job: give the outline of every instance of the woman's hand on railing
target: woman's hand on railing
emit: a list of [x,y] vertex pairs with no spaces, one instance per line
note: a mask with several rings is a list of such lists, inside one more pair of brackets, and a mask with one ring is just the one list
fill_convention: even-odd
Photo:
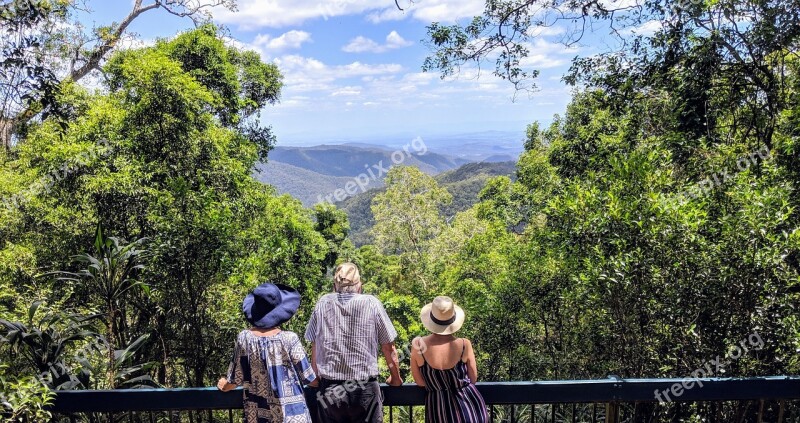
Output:
[[403,382],[403,380],[399,378],[396,378],[391,375],[386,379],[386,384],[393,387],[402,386]]
[[218,382],[217,384],[217,388],[221,391],[226,392],[230,391],[236,388],[237,385],[229,383],[226,377],[221,377]]

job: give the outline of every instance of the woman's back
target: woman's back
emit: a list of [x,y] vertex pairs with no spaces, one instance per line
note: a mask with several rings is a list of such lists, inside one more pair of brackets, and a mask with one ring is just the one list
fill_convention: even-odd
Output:
[[281,331],[271,336],[258,336],[248,329],[239,333],[236,343],[233,361],[228,371],[228,380],[243,386],[245,396],[244,407],[246,422],[256,422],[260,417],[272,422],[280,422],[291,419],[310,422],[303,393],[302,382],[310,382],[314,377],[298,337],[294,332]]
[[466,362],[465,353],[467,340],[463,338],[452,338],[448,340],[441,340],[431,336],[427,336],[420,338],[420,348],[427,364],[437,369],[447,369],[455,367],[459,361]]
[[261,284],[245,297],[242,303],[242,311],[251,328],[240,332],[234,344],[234,351],[226,376],[219,378],[217,388],[226,392],[243,385],[243,403],[245,422],[250,423],[277,423],[281,422],[312,423],[305,401],[302,384],[312,382],[316,377],[298,337],[294,332],[280,330],[280,325],[292,319],[300,304],[300,293],[295,289],[285,285],[266,282]]
[[[469,340],[453,338],[445,340],[440,337],[427,337],[419,340],[417,344],[423,363],[417,363],[428,394],[426,398],[426,422],[455,422],[484,423],[487,419],[486,406],[480,394],[473,383],[468,364],[472,356]],[[466,354],[469,345],[471,354]]]
[[[454,391],[465,387],[471,384],[466,364],[463,360],[464,356],[464,343],[461,339],[462,351],[452,366],[439,366],[431,364],[426,361],[420,369],[428,391]],[[443,351],[443,354],[438,354],[434,351],[429,351],[431,356],[431,360],[435,359],[437,363],[442,363],[447,355],[450,351]],[[452,346],[447,349],[452,350]]]

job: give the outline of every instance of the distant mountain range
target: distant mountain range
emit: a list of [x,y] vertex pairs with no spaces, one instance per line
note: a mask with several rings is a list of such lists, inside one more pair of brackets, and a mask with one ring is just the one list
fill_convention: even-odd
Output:
[[468,160],[456,158],[430,152],[425,149],[416,149],[409,143],[405,149],[393,150],[377,146],[359,145],[323,145],[311,147],[277,147],[269,153],[269,162],[275,161],[288,164],[316,172],[325,175],[355,177],[372,169],[376,173],[381,167],[385,169],[394,165],[405,165],[416,166],[426,173],[435,174],[452,169],[469,162]]
[[376,146],[362,145],[325,145],[310,147],[277,147],[270,152],[268,163],[257,165],[255,177],[261,181],[273,185],[281,193],[288,193],[297,198],[307,207],[322,201],[335,202],[372,188],[380,187],[387,171],[394,165],[403,165],[416,166],[426,173],[433,175],[457,168],[469,161],[428,151],[408,144],[405,149],[390,150]]
[[260,181],[274,186],[279,193],[287,193],[298,199],[307,207],[323,201],[336,203],[350,215],[353,238],[359,244],[367,242],[372,216],[369,206],[376,189],[382,188],[386,172],[394,165],[415,166],[429,175],[436,175],[441,184],[446,186],[454,198],[453,205],[443,212],[448,216],[470,207],[477,199],[477,195],[490,176],[514,174],[514,165],[522,150],[521,134],[506,132],[489,131],[476,133],[425,138],[411,136],[381,139],[381,146],[364,141],[306,147],[275,147],[269,154],[268,163],[258,165],[254,176]]
[[[337,145],[323,145],[308,147],[277,147],[270,152],[268,162],[257,166],[254,176],[260,181],[275,186],[279,193],[287,193],[299,199],[307,208],[324,201],[335,203],[347,213],[351,226],[350,238],[358,247],[372,242],[370,230],[374,223],[370,205],[375,195],[383,190],[383,180],[387,171],[394,165],[409,165],[418,167],[424,172],[434,176],[438,183],[447,189],[453,197],[453,202],[442,210],[443,215],[449,218],[473,205],[477,200],[478,194],[489,178],[501,175],[513,176],[519,152],[489,142],[474,139],[461,145],[452,140],[438,140],[434,143],[416,138],[411,142],[385,147],[363,143],[352,143]],[[442,154],[436,151],[447,151],[455,154]]]
[[[490,162],[515,161],[523,150],[524,133],[504,131],[485,131],[480,132],[446,135],[433,135],[425,137],[417,137],[423,142],[428,151],[472,162]],[[397,137],[386,137],[381,139],[381,147],[365,141],[352,141],[344,142],[343,145],[348,145],[372,148],[397,149],[407,144],[410,137],[395,136]]]
[[[375,143],[373,139],[356,136],[344,138],[330,138],[326,140],[325,144],[342,145],[348,145],[360,147],[386,149],[390,150],[399,149],[408,144],[410,140],[420,138],[430,152],[462,159],[472,162],[503,161],[516,160],[523,149],[524,131],[510,131],[488,130],[486,131],[439,134],[431,133],[416,134],[411,132],[396,134],[385,134],[380,136],[380,143]],[[290,137],[294,145],[306,146],[320,144],[311,138],[300,136]]]

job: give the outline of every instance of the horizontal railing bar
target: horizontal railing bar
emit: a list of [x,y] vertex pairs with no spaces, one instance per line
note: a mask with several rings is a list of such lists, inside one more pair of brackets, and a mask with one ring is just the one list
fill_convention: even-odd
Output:
[[[477,386],[488,404],[597,403],[618,402],[657,402],[656,392],[662,392],[662,398],[674,401],[769,400],[800,400],[800,377],[788,376],[772,376],[768,377],[742,378],[662,379],[634,379],[570,380],[518,382],[479,382]],[[168,389],[81,390],[69,391],[57,391],[51,411],[58,413],[141,411],[237,409],[242,407],[241,388],[231,392],[223,393],[214,388],[175,388]],[[389,387],[382,385],[385,406],[424,405],[425,390],[412,384],[406,384],[400,387]],[[317,400],[322,394],[310,387],[306,393],[309,402]]]
[[[518,382],[494,382],[478,383],[477,385],[487,403],[498,404],[582,403],[631,402],[658,402],[655,392],[660,392],[662,400],[683,401],[755,400],[800,399],[800,377],[779,376],[777,377],[677,379],[619,379]],[[680,395],[676,396],[672,391],[675,386]]]

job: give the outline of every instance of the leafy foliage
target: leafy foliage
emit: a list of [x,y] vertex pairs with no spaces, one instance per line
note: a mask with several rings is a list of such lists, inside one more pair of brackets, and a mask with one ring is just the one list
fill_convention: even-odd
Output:
[[[127,31],[130,24],[148,11],[158,10],[180,17],[190,17],[198,27],[211,18],[208,9],[218,6],[233,10],[236,2],[232,0],[155,0],[146,3],[141,0],[134,0],[128,15],[107,25],[100,25],[87,32],[78,16],[87,6],[88,2],[72,0],[18,0],[4,2],[0,7],[0,30],[8,35],[0,44],[0,90],[3,100],[0,106],[0,141],[8,150],[15,141],[23,141],[29,125],[38,117],[44,118],[56,117],[64,130],[68,121],[79,112],[72,109],[70,102],[61,99],[61,91],[90,74],[101,70],[102,63],[117,47],[120,41],[130,36]],[[249,62],[253,64],[258,61],[250,57]]]
[[94,241],[95,255],[82,254],[75,257],[76,261],[87,266],[76,273],[63,272],[59,278],[60,281],[78,282],[77,292],[89,300],[90,304],[102,310],[101,316],[105,322],[106,329],[102,349],[107,350],[107,359],[105,363],[106,385],[113,388],[136,383],[150,381],[149,374],[131,377],[136,372],[152,367],[152,363],[123,367],[149,336],[143,334],[122,349],[116,348],[127,344],[132,334],[128,326],[128,314],[137,311],[128,305],[133,290],[141,290],[146,295],[150,292],[149,287],[136,279],[136,274],[145,267],[140,262],[146,252],[135,248],[146,240],[142,239],[120,247],[120,241],[114,237],[105,237],[102,227],[98,225]]
[[425,251],[427,241],[439,234],[443,228],[444,223],[439,210],[441,206],[452,201],[452,197],[446,189],[440,188],[434,179],[413,167],[395,167],[388,172],[385,181],[387,187],[386,191],[375,196],[372,201],[372,210],[376,223],[372,230],[378,245],[386,251],[401,253],[412,253],[420,257]]
[[[242,133],[237,123],[250,116],[252,108],[267,104],[281,86],[273,65],[257,65],[248,55],[226,49],[215,31],[203,26],[193,33],[147,48],[122,52],[108,60],[109,93],[89,95],[76,88],[63,96],[83,112],[61,133],[49,118],[33,129],[12,157],[2,157],[0,172],[11,182],[1,187],[3,197],[21,194],[19,201],[1,209],[0,246],[9,259],[3,262],[3,284],[24,297],[39,296],[61,299],[61,307],[104,317],[109,342],[88,362],[95,385],[109,387],[143,383],[139,376],[150,375],[156,383],[168,386],[201,386],[218,374],[229,358],[228,343],[243,324],[240,305],[246,291],[266,279],[298,287],[305,298],[315,298],[321,289],[327,245],[322,235],[315,231],[311,214],[289,196],[279,196],[250,176],[255,163],[266,148]],[[11,260],[11,252],[25,251],[38,269],[66,271],[71,281],[47,281]],[[193,44],[207,47],[204,73],[199,72],[197,56],[173,53]],[[232,78],[206,86],[202,77],[222,69]],[[290,324],[298,325],[314,304],[305,301],[297,319]],[[90,250],[94,239],[95,252],[74,257],[77,252]],[[45,178],[42,190],[29,188]],[[10,297],[12,311],[21,306]]]
[[0,409],[7,421],[12,422],[41,421],[48,421],[53,416],[47,409],[53,402],[54,394],[48,386],[35,377],[29,376],[15,377],[7,373],[8,366],[3,363],[0,367]]
[[[800,61],[797,57],[796,18],[784,2],[708,2],[675,9],[673,3],[648,1],[622,20],[670,14],[663,31],[625,46],[622,53],[577,60],[568,81],[581,84],[566,112],[546,128],[531,124],[515,173],[462,184],[462,177],[439,181],[410,166],[391,169],[384,189],[370,198],[375,244],[353,248],[351,226],[342,211],[326,205],[310,210],[252,179],[252,168],[271,142],[251,139],[240,126],[257,106],[271,103],[281,85],[276,73],[227,49],[210,26],[149,48],[120,53],[109,61],[109,94],[92,94],[64,86],[60,96],[78,113],[62,133],[53,118],[34,125],[23,143],[0,159],[1,195],[18,199],[0,210],[0,297],[4,340],[0,353],[17,371],[40,374],[53,386],[93,386],[137,384],[148,374],[160,385],[203,385],[213,380],[228,358],[230,340],[241,327],[240,302],[246,291],[265,279],[296,286],[305,300],[286,328],[302,332],[315,298],[331,288],[323,274],[340,260],[354,261],[361,268],[365,291],[380,297],[398,327],[400,350],[424,330],[418,322],[419,308],[437,295],[451,295],[468,313],[461,334],[474,340],[482,380],[515,380],[565,378],[686,376],[703,364],[756,335],[762,341],[712,376],[750,376],[799,372],[800,241],[798,127],[800,120]],[[531,35],[534,2],[488,2],[486,17],[465,33],[438,27],[441,45],[468,49],[482,31],[499,26]],[[550,2],[544,8],[568,6],[579,18],[612,19],[612,12],[600,3]],[[94,314],[115,324],[106,328],[113,348],[98,348]],[[40,269],[61,269],[75,276],[69,284],[35,277]],[[446,182],[476,199],[457,206]],[[454,50],[441,58],[448,67],[467,57]],[[54,312],[26,307],[45,296]],[[511,50],[500,64],[522,58],[523,50]],[[35,385],[29,389],[33,413],[39,402]],[[75,252],[90,250],[95,239],[95,252],[74,261]],[[487,39],[498,48],[509,39]],[[711,18],[722,25],[707,32]]]
[[65,313],[55,310],[46,310],[37,314],[42,304],[35,301],[28,310],[25,322],[0,321],[3,330],[2,345],[6,347],[19,358],[17,370],[29,368],[35,371],[38,378],[53,389],[73,389],[79,386],[88,387],[88,372],[83,369],[77,375],[73,373],[71,361],[75,358],[79,366],[84,367],[86,363],[83,358],[70,356],[72,347],[82,346],[87,342],[91,343],[97,336],[93,329],[93,320],[97,316],[85,316]]
[[[440,186],[448,191],[453,197],[451,202],[441,207],[441,213],[447,221],[451,220],[457,213],[468,209],[478,202],[479,194],[489,179],[501,175],[513,177],[515,172],[515,162],[483,162],[465,164],[455,169],[438,174],[433,177]],[[369,190],[361,194],[348,198],[336,205],[346,212],[351,229],[349,235],[350,240],[357,246],[375,243],[370,230],[374,224],[374,218],[371,211],[371,203],[373,198],[380,193],[384,192],[385,188]]]
[[64,0],[27,0],[5,2],[0,7],[0,32],[4,33],[3,41],[0,45],[0,93],[4,101],[0,104],[0,139],[5,147],[9,147],[14,127],[14,118],[31,102],[38,102],[40,110],[48,114],[54,114],[62,119],[66,117],[67,112],[56,99],[60,82],[53,68],[46,61],[44,55],[36,53],[46,49],[50,38],[47,30],[57,22],[63,20],[67,14],[69,2]]

